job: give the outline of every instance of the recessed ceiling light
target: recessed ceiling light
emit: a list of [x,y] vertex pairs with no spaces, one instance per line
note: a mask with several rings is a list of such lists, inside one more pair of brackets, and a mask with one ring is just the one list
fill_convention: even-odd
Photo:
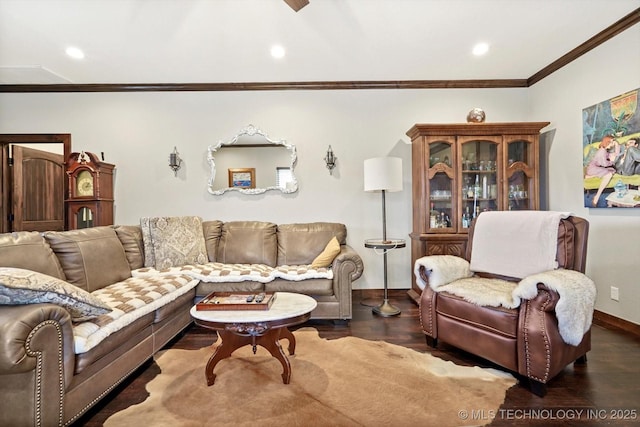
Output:
[[271,53],[272,57],[277,58],[282,58],[284,57],[286,53],[284,47],[280,45],[275,45],[271,47]]
[[474,55],[479,56],[481,56],[487,53],[489,49],[489,45],[487,43],[481,42],[483,43],[479,43],[474,46],[472,51]]
[[85,55],[83,51],[76,47],[68,47],[65,51],[67,55],[75,59],[83,59]]

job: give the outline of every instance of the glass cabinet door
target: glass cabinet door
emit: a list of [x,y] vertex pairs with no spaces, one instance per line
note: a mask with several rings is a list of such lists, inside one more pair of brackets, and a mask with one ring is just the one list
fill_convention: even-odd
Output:
[[453,186],[454,178],[454,161],[455,157],[453,140],[438,139],[429,142],[427,151],[429,167],[427,171],[429,206],[430,210],[428,217],[427,229],[431,231],[451,232],[451,228],[456,226],[454,217],[455,213],[454,202],[455,198]]
[[499,189],[500,178],[499,173],[501,162],[499,155],[500,138],[487,137],[482,139],[478,137],[460,137],[461,154],[460,158],[461,172],[459,182],[461,199],[459,215],[459,227],[463,229],[469,228],[473,219],[481,212],[501,209]]
[[517,137],[513,137],[507,141],[506,160],[506,187],[504,191],[507,198],[506,202],[508,210],[526,210],[535,209],[534,196],[538,190],[535,187],[535,167],[534,144],[532,140],[525,138]]

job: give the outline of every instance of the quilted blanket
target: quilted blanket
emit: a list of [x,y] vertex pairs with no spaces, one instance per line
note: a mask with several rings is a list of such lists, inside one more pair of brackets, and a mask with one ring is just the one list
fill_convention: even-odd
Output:
[[285,265],[273,267],[262,264],[229,264],[210,262],[212,263],[188,265],[157,270],[153,268],[143,268],[132,271],[133,277],[151,277],[161,275],[169,275],[184,274],[204,282],[224,283],[246,281],[254,281],[262,283],[266,283],[278,278],[294,281],[319,278],[328,279],[333,279],[333,272],[331,268],[322,267],[314,268],[309,265]]
[[163,306],[189,291],[198,284],[198,280],[186,275],[167,275],[155,277],[129,278],[91,293],[112,308],[111,312],[73,326],[75,350],[76,354],[84,353],[90,350],[111,334],[123,328],[135,320]]

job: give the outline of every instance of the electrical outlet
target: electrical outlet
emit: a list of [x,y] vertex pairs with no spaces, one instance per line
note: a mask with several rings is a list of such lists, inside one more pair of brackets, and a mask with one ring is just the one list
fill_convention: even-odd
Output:
[[611,286],[610,291],[610,296],[612,300],[619,301],[619,288],[617,287]]

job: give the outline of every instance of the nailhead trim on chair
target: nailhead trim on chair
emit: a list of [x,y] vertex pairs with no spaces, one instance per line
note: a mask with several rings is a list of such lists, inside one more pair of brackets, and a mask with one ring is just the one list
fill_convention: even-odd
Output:
[[[528,337],[528,329],[524,328],[525,353],[526,355],[526,367],[527,377],[546,384],[548,380],[550,369],[550,347],[545,327],[544,316],[540,316],[541,322],[540,326],[541,328],[541,334],[545,344],[545,360],[546,362],[544,379],[536,377],[531,374],[531,364],[529,346],[530,348]],[[544,291],[539,291],[546,296],[546,300],[539,311],[543,313],[551,300],[549,293]],[[527,299],[527,318],[531,308],[531,301]],[[525,324],[528,324],[528,319],[525,319]]]
[[[25,343],[26,352],[28,356],[37,358],[36,377],[36,396],[35,409],[36,407],[35,422],[37,427],[42,426],[42,416],[41,412],[42,396],[42,353],[39,351],[34,351],[30,348],[30,344],[33,337],[41,328],[48,325],[52,325],[56,328],[58,341],[58,348],[62,350],[63,342],[63,335],[59,322],[52,320],[47,320],[36,326],[29,334]],[[62,397],[58,410],[58,426],[62,426],[64,399],[64,385],[63,360],[62,351],[60,351],[58,357],[59,392]]]
[[[428,325],[429,323],[428,331],[431,335],[429,336],[433,336],[433,311],[430,306],[428,311],[429,315],[428,320],[429,320]],[[425,330],[424,325],[422,311],[422,296],[419,301],[419,319],[421,327],[424,331]],[[429,305],[431,305],[431,301],[430,300]]]

